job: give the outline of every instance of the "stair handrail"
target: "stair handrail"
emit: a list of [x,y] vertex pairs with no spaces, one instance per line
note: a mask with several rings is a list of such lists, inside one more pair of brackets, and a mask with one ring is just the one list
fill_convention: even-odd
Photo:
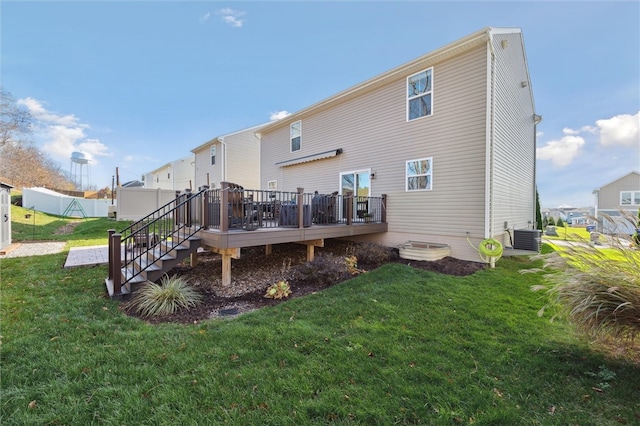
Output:
[[[113,280],[114,293],[121,294],[121,286],[126,284],[152,266],[155,261],[163,257],[197,233],[201,228],[201,208],[194,206],[195,202],[201,201],[203,194],[210,188],[203,185],[195,195],[188,190],[183,193],[177,192],[175,199],[165,204],[146,216],[128,226],[118,233],[109,232],[109,279]],[[124,280],[119,279],[122,269],[126,270]],[[154,252],[153,261],[149,261],[148,252]],[[120,248],[124,245],[125,249],[123,257]],[[146,255],[146,262],[141,262]],[[170,237],[171,243],[167,244]]]

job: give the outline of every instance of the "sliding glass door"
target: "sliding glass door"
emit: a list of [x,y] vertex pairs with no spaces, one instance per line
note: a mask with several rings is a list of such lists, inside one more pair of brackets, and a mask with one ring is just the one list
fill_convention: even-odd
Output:
[[[358,171],[345,172],[340,174],[340,194],[344,196],[350,194],[354,196],[353,201],[353,215],[352,219],[356,220],[365,218],[365,213],[369,212],[368,200],[365,198],[370,196],[370,187],[371,183],[370,176],[370,170],[360,170]],[[343,205],[340,210],[342,218],[346,218],[347,205]]]

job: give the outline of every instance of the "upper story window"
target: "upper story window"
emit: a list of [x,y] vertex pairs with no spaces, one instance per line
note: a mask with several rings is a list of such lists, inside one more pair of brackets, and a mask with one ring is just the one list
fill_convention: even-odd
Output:
[[273,191],[277,190],[277,180],[271,180],[267,182],[267,186],[268,190]]
[[621,191],[620,194],[620,205],[627,206],[635,205],[639,205],[640,207],[640,191]]
[[431,190],[432,188],[432,157],[413,160],[406,161],[406,191]]
[[301,149],[301,121],[296,121],[290,125],[290,130],[291,152],[297,151]]
[[216,146],[214,145],[212,146],[211,147],[210,153],[211,159],[211,165],[215,165],[216,155]]
[[432,78],[433,68],[428,69],[412,75],[407,78],[407,122],[421,117],[432,115]]

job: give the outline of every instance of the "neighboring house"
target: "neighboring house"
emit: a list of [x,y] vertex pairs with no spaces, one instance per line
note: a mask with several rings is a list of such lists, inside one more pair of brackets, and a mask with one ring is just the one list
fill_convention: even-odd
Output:
[[[388,232],[363,237],[392,247],[410,240],[449,244],[455,258],[480,261],[476,248],[483,239],[493,237],[509,247],[515,230],[532,230],[535,225],[535,144],[536,124],[542,119],[536,113],[521,30],[514,28],[486,28],[332,96],[276,122],[270,123],[258,131],[261,141],[260,188],[294,192],[300,186],[307,192],[330,193],[337,190],[342,196],[349,192],[363,196],[387,196],[386,209]],[[535,231],[526,231],[535,238]]]
[[13,186],[0,181],[0,251],[12,243],[11,228],[11,201],[10,192]]
[[258,189],[260,182],[260,142],[255,133],[263,126],[261,125],[214,138],[192,150],[195,157],[195,189],[206,185],[212,188],[219,188],[222,181],[232,182],[247,188]]
[[593,215],[592,209],[585,207],[581,208],[568,209],[565,213],[566,217],[565,222],[569,225],[573,227],[584,227],[588,225],[594,224],[594,220],[591,218]]
[[193,189],[194,163],[194,155],[189,156],[170,162],[154,170],[143,175],[144,187],[148,189],[165,189],[178,191],[182,191],[186,189]]
[[635,230],[633,224],[624,219],[621,211],[627,211],[632,217],[637,217],[640,206],[640,171],[633,171],[593,191],[595,216],[601,225],[601,231],[607,233],[633,234]]

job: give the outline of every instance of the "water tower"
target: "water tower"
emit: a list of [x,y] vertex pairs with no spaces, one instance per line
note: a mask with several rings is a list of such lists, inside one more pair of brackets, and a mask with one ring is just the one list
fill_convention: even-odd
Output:
[[90,178],[89,159],[85,153],[76,151],[71,153],[71,167],[70,176],[77,189],[84,191],[83,181],[88,188],[90,185]]

